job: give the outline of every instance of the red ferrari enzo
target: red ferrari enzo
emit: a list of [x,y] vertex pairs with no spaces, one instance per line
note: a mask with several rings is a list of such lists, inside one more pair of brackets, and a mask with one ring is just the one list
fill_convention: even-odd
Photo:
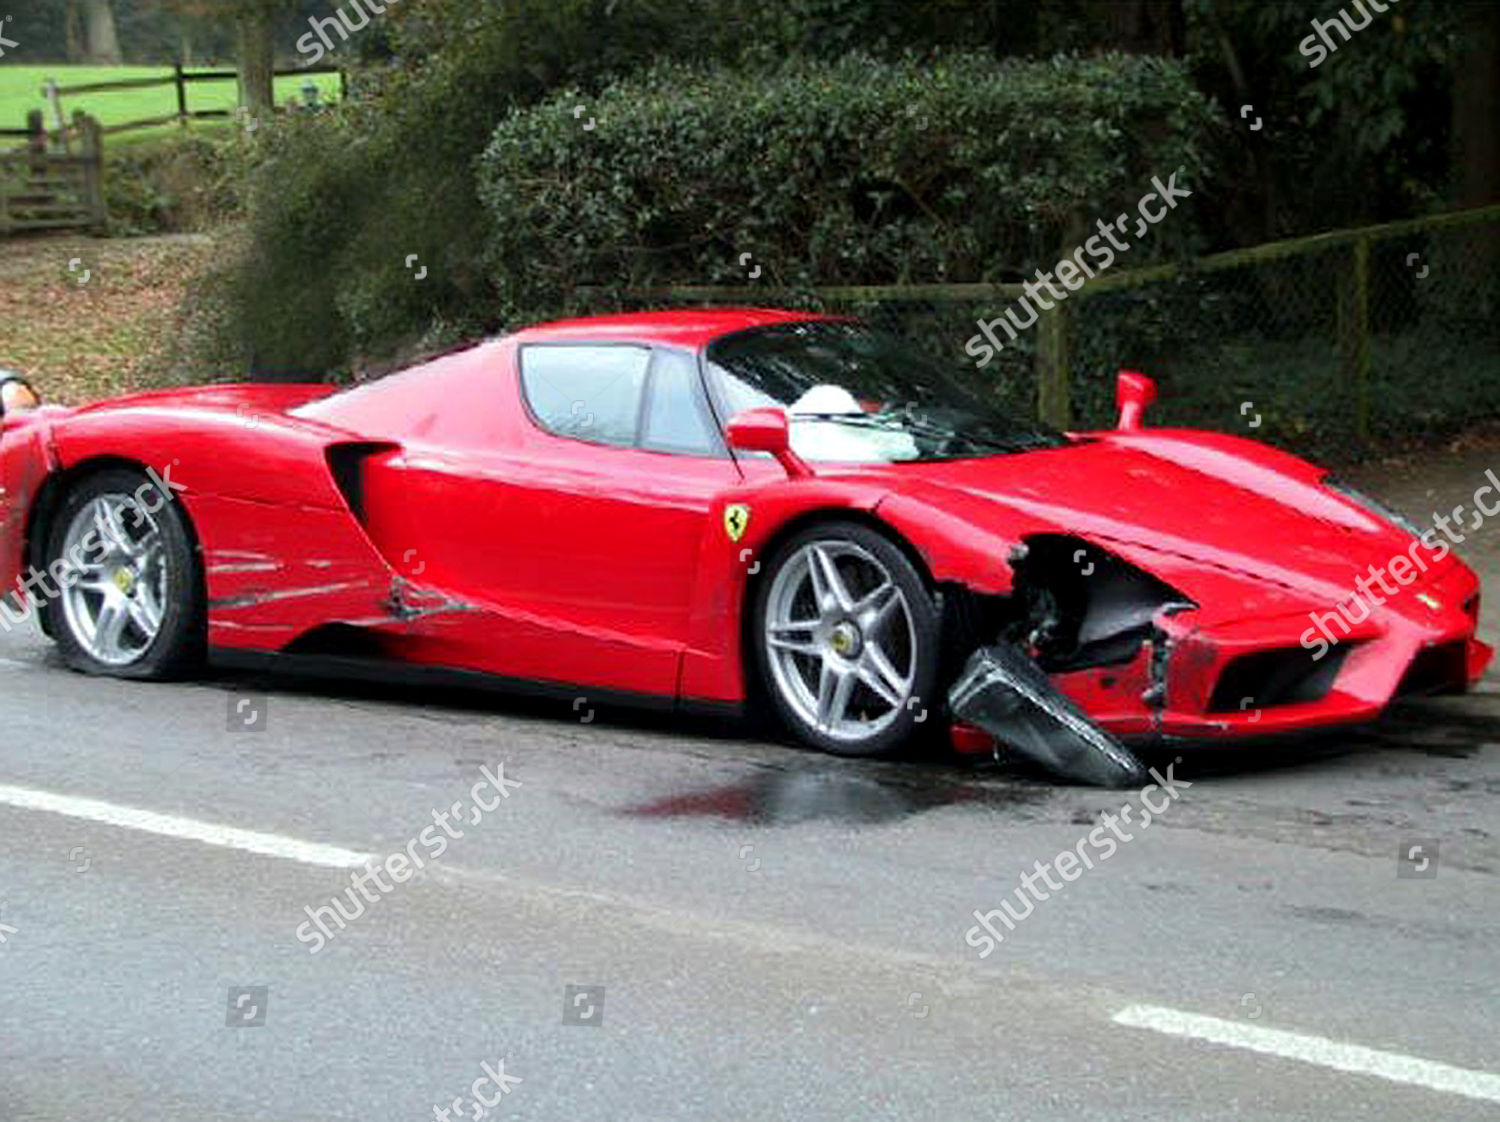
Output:
[[[189,672],[208,655],[306,655],[467,671],[580,696],[767,709],[807,744],[845,755],[887,754],[931,729],[975,725],[1066,772],[1111,783],[1139,774],[1125,741],[1258,735],[1371,719],[1404,691],[1463,690],[1481,674],[1492,651],[1475,638],[1479,585],[1470,569],[1310,463],[1258,443],[1213,432],[1141,428],[1155,388],[1142,375],[1120,375],[1118,430],[1061,434],[1004,415],[960,387],[941,364],[853,321],[766,310],[718,309],[582,319],[528,329],[342,392],[326,385],[227,385],[140,394],[79,408],[16,406],[5,418],[0,444],[0,577],[7,628],[31,610],[74,669],[144,679]],[[1400,556],[1421,567],[1416,581],[1326,643],[1313,623],[1354,592],[1356,579]]]

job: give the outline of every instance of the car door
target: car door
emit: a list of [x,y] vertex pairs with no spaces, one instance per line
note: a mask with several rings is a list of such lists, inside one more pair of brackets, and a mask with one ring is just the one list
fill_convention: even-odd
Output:
[[673,697],[686,641],[696,563],[704,533],[712,531],[712,497],[741,478],[709,410],[695,351],[630,344],[537,343],[521,347],[509,378],[497,380],[496,393],[516,393],[518,422],[501,448],[485,449],[446,466],[431,452],[407,458],[403,473],[410,508],[430,523],[419,530],[444,588],[480,611],[433,614],[427,633],[444,647],[443,659],[511,676]]

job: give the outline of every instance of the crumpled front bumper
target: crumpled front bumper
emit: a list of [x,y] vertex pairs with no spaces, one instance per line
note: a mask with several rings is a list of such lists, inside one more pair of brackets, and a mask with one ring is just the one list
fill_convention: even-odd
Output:
[[1312,657],[1322,635],[1307,611],[1213,624],[1201,623],[1199,612],[1187,611],[1158,618],[1154,633],[1130,662],[1052,676],[1053,684],[1101,726],[1126,741],[1161,737],[1232,738],[1296,732],[1375,720],[1401,695],[1464,691],[1484,674],[1494,650],[1477,637],[1479,580],[1465,566],[1454,566],[1433,580],[1403,589],[1387,611],[1377,609],[1343,635],[1343,624],[1327,618],[1336,642],[1320,660]]
[[1401,597],[1348,627],[1319,612],[1336,641],[1319,654],[1321,635],[1308,611],[1208,622],[1200,610],[1174,611],[1155,618],[1151,634],[1129,660],[1048,676],[1020,650],[1003,644],[978,651],[948,697],[953,716],[1062,775],[1092,783],[1123,785],[1139,778],[1139,766],[1123,745],[1169,738],[1228,740],[1307,732],[1376,720],[1399,696],[1464,691],[1482,676],[1495,652],[1476,636],[1480,583],[1466,566],[1454,565],[1400,592]]

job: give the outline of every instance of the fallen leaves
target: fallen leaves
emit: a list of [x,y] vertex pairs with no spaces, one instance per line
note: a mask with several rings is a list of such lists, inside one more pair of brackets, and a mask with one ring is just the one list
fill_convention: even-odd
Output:
[[71,234],[12,239],[0,243],[0,367],[26,375],[49,402],[78,403],[169,383],[158,357],[173,330],[178,304],[193,276],[214,256],[215,242],[204,234],[122,239],[95,239]]

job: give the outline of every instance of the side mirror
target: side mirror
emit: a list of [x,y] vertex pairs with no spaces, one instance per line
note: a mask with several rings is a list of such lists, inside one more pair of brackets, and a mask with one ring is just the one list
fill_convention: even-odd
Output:
[[1116,396],[1118,412],[1118,429],[1122,431],[1136,431],[1141,428],[1146,409],[1157,399],[1157,387],[1153,379],[1141,373],[1121,369],[1117,375],[1117,385]]
[[763,407],[743,411],[732,418],[727,427],[727,437],[730,447],[737,451],[768,453],[776,458],[790,477],[795,478],[811,475],[810,469],[790,448],[790,427],[786,411],[776,407]]

